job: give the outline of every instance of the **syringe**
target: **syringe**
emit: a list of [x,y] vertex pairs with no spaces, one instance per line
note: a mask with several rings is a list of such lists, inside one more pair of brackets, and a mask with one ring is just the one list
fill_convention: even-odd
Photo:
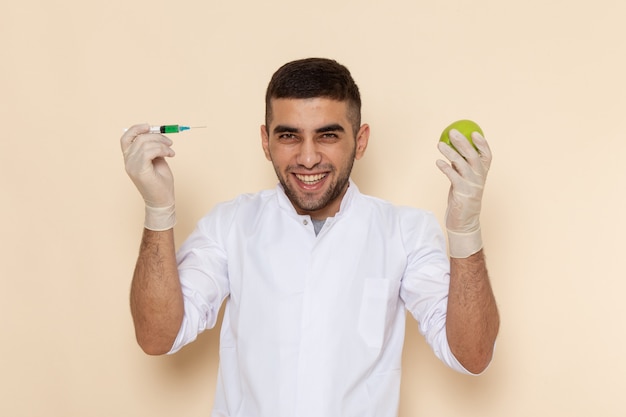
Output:
[[161,133],[165,134],[170,133],[177,133],[188,130],[192,129],[201,128],[206,128],[206,126],[195,126],[193,127],[181,125],[175,124],[177,125],[172,125],[150,126],[150,133]]
[[[193,127],[181,125],[163,125],[159,126],[151,126],[149,132],[150,133],[177,133],[192,129],[201,128],[205,128],[208,126],[195,126]],[[123,129],[124,132],[128,131],[128,128]]]

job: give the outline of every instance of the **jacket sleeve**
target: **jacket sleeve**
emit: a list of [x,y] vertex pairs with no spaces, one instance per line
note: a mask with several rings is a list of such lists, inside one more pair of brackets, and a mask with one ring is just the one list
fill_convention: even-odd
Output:
[[471,374],[460,364],[451,351],[448,342],[446,332],[446,322],[448,295],[450,275],[450,266],[447,254],[445,237],[434,215],[430,212],[412,209],[405,209],[401,216],[404,243],[407,254],[407,265],[400,291],[400,295],[407,309],[419,323],[419,330],[437,357],[452,369],[462,373]]
[[224,300],[229,294],[228,265],[226,252],[222,243],[229,224],[228,212],[225,205],[221,205],[199,221],[195,229],[182,245],[177,254],[178,269],[184,300],[184,317],[177,337],[169,353],[174,353],[187,344],[195,340],[200,333],[215,326],[221,305]]

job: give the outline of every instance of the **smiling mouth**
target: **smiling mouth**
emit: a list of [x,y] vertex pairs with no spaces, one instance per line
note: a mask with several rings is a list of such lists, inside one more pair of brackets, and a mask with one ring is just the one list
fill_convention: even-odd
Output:
[[319,182],[324,179],[327,175],[327,173],[322,173],[324,174],[306,175],[298,174],[294,174],[298,180],[302,182],[307,185],[313,185]]

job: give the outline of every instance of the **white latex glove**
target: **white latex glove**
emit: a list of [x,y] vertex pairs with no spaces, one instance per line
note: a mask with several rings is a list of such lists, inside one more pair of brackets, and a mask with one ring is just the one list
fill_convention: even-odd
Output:
[[458,130],[454,129],[449,132],[451,143],[457,148],[458,154],[451,146],[439,141],[438,149],[449,160],[450,164],[442,160],[437,160],[437,167],[449,178],[451,185],[448,197],[448,207],[446,213],[446,226],[448,237],[450,256],[454,258],[466,258],[481,250],[483,246],[479,221],[483,191],[492,156],[487,141],[477,132],[472,132],[472,139],[478,150],[474,149],[467,139]]
[[173,142],[166,136],[156,133],[149,133],[150,127],[147,123],[133,126],[126,131],[121,138],[121,146],[124,157],[126,171],[145,201],[145,227],[150,230],[159,231],[171,229],[176,224],[175,211],[175,199],[173,175],[165,159],[167,157],[173,157],[175,153],[171,146]]

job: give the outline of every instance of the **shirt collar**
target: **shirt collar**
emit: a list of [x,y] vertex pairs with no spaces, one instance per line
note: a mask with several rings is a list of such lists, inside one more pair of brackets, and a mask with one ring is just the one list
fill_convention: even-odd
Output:
[[[339,210],[335,216],[335,218],[340,217],[347,211],[348,211],[355,197],[359,192],[359,190],[355,183],[350,178],[348,188],[342,199]],[[302,217],[302,215],[299,215],[291,202],[284,192],[282,185],[279,182],[276,187],[278,202],[280,208],[295,216]],[[308,218],[308,215],[304,216]]]

